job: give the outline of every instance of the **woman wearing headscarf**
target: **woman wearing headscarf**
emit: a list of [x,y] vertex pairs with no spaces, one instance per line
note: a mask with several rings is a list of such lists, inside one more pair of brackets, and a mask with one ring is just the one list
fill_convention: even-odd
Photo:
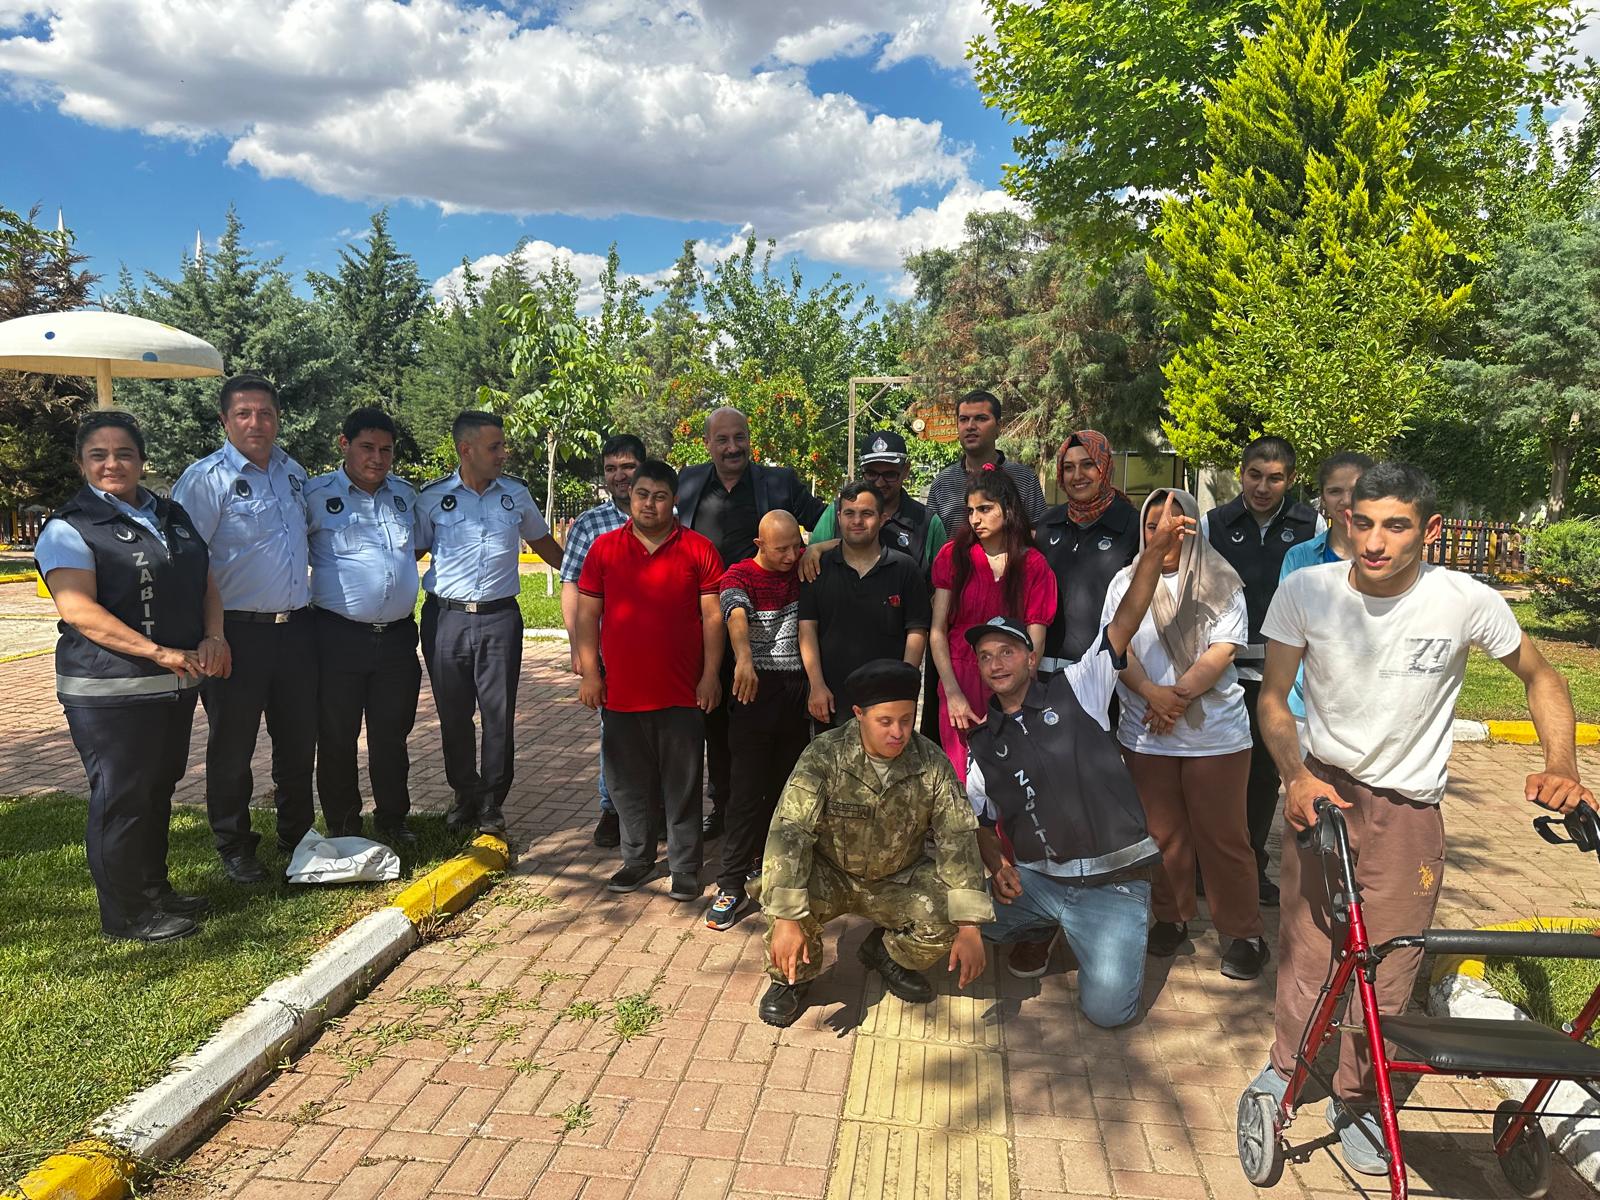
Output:
[[1041,673],[1056,670],[1081,656],[1098,643],[1104,597],[1114,575],[1131,562],[1140,545],[1138,511],[1112,484],[1112,451],[1109,441],[1098,431],[1087,429],[1072,433],[1060,446],[1056,461],[1058,490],[1065,500],[1047,511],[1039,523],[1035,544],[1045,558],[1057,581],[1059,601],[1057,612],[1046,633]]
[[[1251,752],[1249,722],[1233,662],[1237,648],[1249,643],[1242,581],[1229,563],[1204,539],[1191,538],[1167,552],[1152,604],[1132,642],[1118,689],[1121,706],[1118,736],[1146,814],[1148,830],[1162,848],[1163,864],[1152,893],[1153,924],[1147,945],[1151,955],[1172,956],[1188,937],[1187,922],[1196,915],[1196,857],[1204,874],[1213,924],[1224,944],[1221,973],[1231,979],[1256,979],[1268,958],[1246,814],[1246,790]],[[1168,496],[1185,515],[1199,519],[1198,503],[1188,492],[1164,488],[1150,495],[1140,515],[1141,542],[1156,525]],[[1126,592],[1132,570],[1120,571],[1108,590],[1103,611],[1108,621]]]

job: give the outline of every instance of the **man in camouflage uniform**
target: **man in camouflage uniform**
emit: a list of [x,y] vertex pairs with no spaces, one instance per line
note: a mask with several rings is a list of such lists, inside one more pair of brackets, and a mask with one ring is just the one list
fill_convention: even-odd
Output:
[[[838,916],[855,913],[876,926],[858,952],[864,964],[880,973],[886,989],[909,1003],[931,1001],[933,989],[920,973],[946,957],[962,988],[984,970],[985,954],[978,926],[994,918],[976,838],[977,821],[943,752],[913,730],[921,673],[904,662],[884,659],[865,664],[850,676],[845,690],[858,700],[852,721],[818,736],[802,754],[785,787],[768,834],[759,889],[750,887],[769,921],[765,942],[772,984],[759,1004],[760,1017],[771,1026],[787,1027],[799,1016],[809,984],[822,970],[822,926]],[[924,851],[931,833],[933,858]]]

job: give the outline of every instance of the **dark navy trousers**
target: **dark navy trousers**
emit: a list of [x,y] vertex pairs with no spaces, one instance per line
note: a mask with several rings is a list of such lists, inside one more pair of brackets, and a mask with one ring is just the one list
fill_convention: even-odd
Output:
[[[517,605],[489,613],[470,613],[444,607],[430,596],[422,610],[421,640],[439,719],[447,779],[461,804],[471,806],[478,814],[499,810],[508,794],[514,775],[514,721],[523,650],[523,619]],[[481,755],[473,721],[475,710],[481,723]]]
[[90,784],[86,842],[88,864],[97,894],[103,930],[116,934],[154,913],[161,895],[169,890],[167,856],[173,791],[186,769],[198,689],[191,689],[170,699],[129,705],[64,708],[70,732]]

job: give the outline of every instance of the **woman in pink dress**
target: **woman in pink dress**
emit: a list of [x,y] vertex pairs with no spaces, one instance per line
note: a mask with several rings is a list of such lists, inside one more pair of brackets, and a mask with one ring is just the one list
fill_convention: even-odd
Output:
[[1033,536],[1015,485],[1006,472],[989,465],[968,477],[967,520],[936,555],[932,570],[934,597],[930,645],[940,682],[938,687],[941,742],[963,784],[967,765],[967,730],[986,719],[990,693],[983,687],[975,656],[965,637],[966,630],[998,616],[1008,616],[1026,623],[1038,654],[1059,600],[1055,577],[1043,556],[1032,546]]

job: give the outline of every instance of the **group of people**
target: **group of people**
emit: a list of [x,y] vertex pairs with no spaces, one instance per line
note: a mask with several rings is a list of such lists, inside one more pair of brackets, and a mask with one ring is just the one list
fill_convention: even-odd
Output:
[[[524,485],[509,475],[499,418],[467,411],[454,423],[459,470],[416,491],[392,474],[395,428],[381,410],[359,409],[344,422],[340,469],[313,480],[276,445],[277,395],[260,376],[235,376],[220,391],[225,446],[184,472],[168,501],[142,489],[143,436],[126,414],[95,413],[77,438],[85,487],[46,523],[36,557],[62,616],[56,686],[90,782],[89,858],[108,935],[158,941],[192,932],[206,902],[174,892],[165,874],[166,826],[198,696],[208,710],[207,811],[226,873],[239,884],[264,880],[249,819],[250,760],[263,714],[271,737],[279,847],[290,849],[312,825],[312,764],[329,834],[362,831],[355,739],[366,721],[376,834],[405,842],[407,751],[419,690],[416,559],[430,553],[419,637],[439,713],[455,828],[504,833],[522,640],[516,563],[524,542],[558,570],[579,701],[600,713],[598,844],[621,853],[607,888],[628,893],[664,876],[673,900],[700,901],[706,844],[720,839],[707,927],[729,930],[753,904],[763,912],[771,984],[758,1003],[764,1021],[791,1025],[823,963],[822,926],[848,913],[872,924],[858,954],[891,993],[915,1003],[934,995],[924,972],[942,960],[964,988],[986,966],[986,942],[1007,944],[1013,974],[1039,976],[1064,940],[1087,1019],[1112,1028],[1139,1015],[1147,957],[1178,954],[1205,895],[1228,979],[1256,979],[1270,956],[1261,909],[1281,903],[1275,1046],[1253,1089],[1281,1095],[1329,958],[1329,897],[1293,839],[1284,839],[1280,881],[1269,879],[1267,847],[1283,787],[1286,827],[1306,829],[1323,794],[1345,809],[1374,940],[1428,927],[1444,870],[1442,819],[1452,711],[1472,646],[1498,658],[1523,681],[1546,760],[1526,798],[1561,812],[1594,799],[1579,781],[1570,694],[1492,588],[1422,561],[1441,521],[1433,486],[1416,467],[1343,453],[1319,464],[1316,508],[1295,499],[1296,453],[1282,438],[1258,437],[1242,453],[1239,496],[1203,515],[1190,492],[1160,487],[1138,509],[1114,487],[1111,445],[1092,429],[1072,433],[1055,460],[1061,503],[1048,509],[1036,475],[998,451],[1003,405],[987,391],[961,396],[955,408],[962,454],[915,500],[905,440],[889,429],[864,439],[860,475],[824,504],[791,469],[755,462],[744,415],[718,408],[704,427],[709,461],[677,472],[630,433],[611,436],[600,451],[607,499],[580,516],[559,546]],[[1365,1063],[1347,1046],[1332,1112],[1350,1166],[1380,1173]],[[1387,956],[1376,979],[1387,1012],[1406,1004],[1421,951]]]
[[420,696],[417,559],[429,552],[419,636],[438,711],[447,777],[456,799],[447,819],[453,828],[505,833],[503,805],[512,783],[514,718],[523,642],[518,563],[524,541],[557,568],[563,553],[525,485],[503,472],[507,456],[501,418],[488,413],[462,412],[453,428],[460,469],[417,490],[392,472],[397,427],[379,408],[358,408],[346,418],[337,442],[343,465],[314,479],[278,445],[279,406],[273,383],[248,373],[224,381],[218,400],[224,445],[183,472],[167,500],[141,486],[146,444],[137,422],[125,412],[95,412],[80,423],[75,452],[85,485],[42,527],[35,561],[61,616],[55,684],[90,787],[87,850],[104,932],[111,938],[158,942],[195,934],[209,901],[173,890],[166,867],[172,794],[186,769],[196,702],[208,715],[205,784],[207,816],[223,871],[237,885],[267,882],[249,809],[254,786],[251,763],[264,716],[270,740],[277,847],[289,854],[313,827],[316,791],[329,837],[360,835],[364,829],[356,743],[365,724],[375,835],[395,846],[411,845],[408,742]]

